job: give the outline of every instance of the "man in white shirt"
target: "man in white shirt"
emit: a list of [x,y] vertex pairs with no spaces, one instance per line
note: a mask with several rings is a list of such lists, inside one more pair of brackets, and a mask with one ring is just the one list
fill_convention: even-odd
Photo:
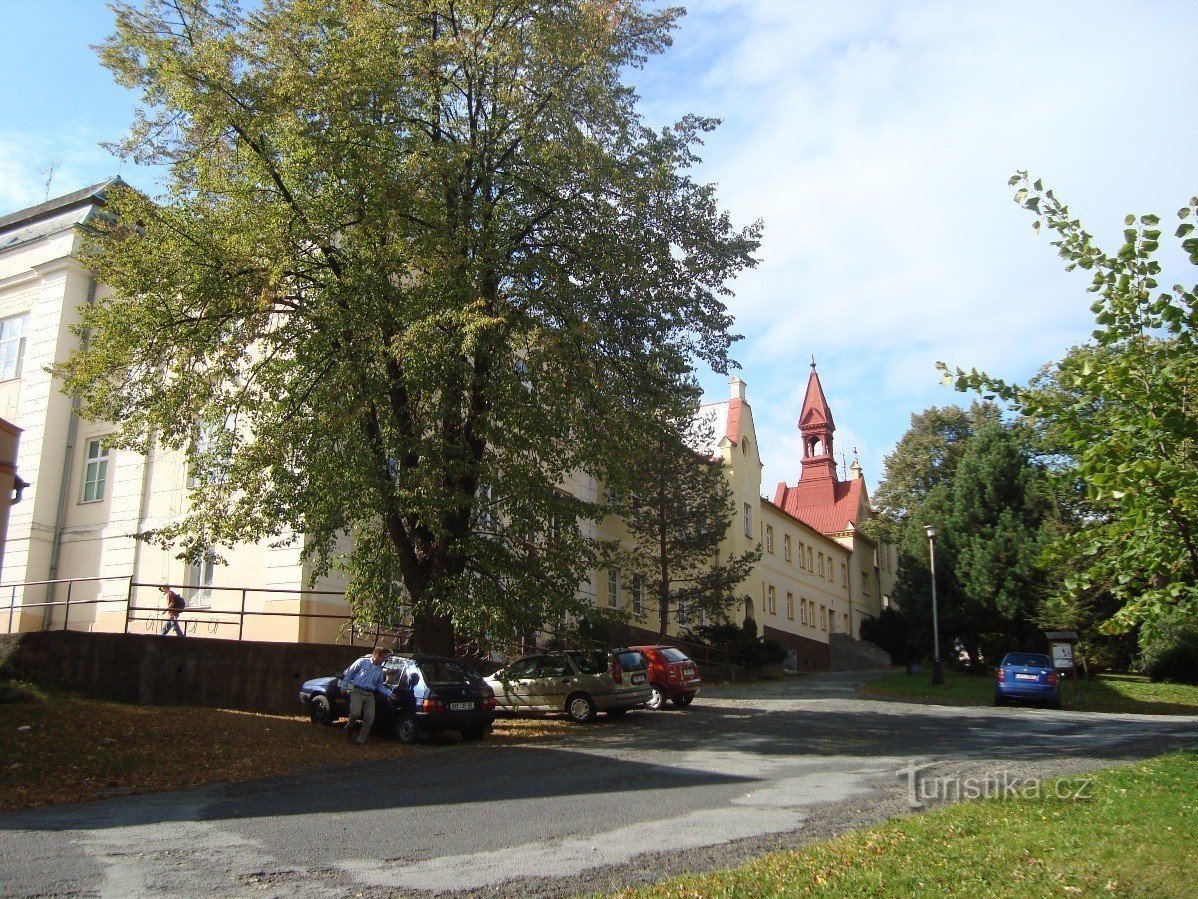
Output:
[[384,672],[382,665],[388,654],[384,648],[376,647],[371,654],[355,661],[343,674],[343,679],[350,691],[349,719],[346,725],[347,736],[352,737],[355,719],[361,717],[361,725],[356,741],[360,746],[365,743],[375,717],[376,690],[383,684]]

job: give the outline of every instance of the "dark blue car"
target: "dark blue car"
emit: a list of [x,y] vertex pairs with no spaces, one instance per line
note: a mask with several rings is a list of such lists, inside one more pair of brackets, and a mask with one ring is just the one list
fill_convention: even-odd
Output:
[[[495,693],[477,672],[461,661],[422,654],[408,655],[391,654],[383,661],[384,682],[376,692],[375,727],[390,728],[400,743],[413,744],[423,734],[445,730],[457,731],[466,740],[482,738],[491,731],[496,713]],[[328,725],[348,715],[349,693],[338,675],[309,680],[301,686],[300,699],[313,722]]]
[[1018,652],[1006,654],[996,671],[994,705],[1000,706],[1014,700],[1044,703],[1057,710],[1061,707],[1059,679],[1051,658],[1044,654]]

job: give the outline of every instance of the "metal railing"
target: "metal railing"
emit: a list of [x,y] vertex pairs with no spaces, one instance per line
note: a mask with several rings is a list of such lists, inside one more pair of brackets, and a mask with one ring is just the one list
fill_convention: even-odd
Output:
[[[166,624],[168,611],[162,604],[140,605],[135,595],[140,588],[159,588],[160,582],[139,582],[128,576],[108,576],[23,582],[0,586],[0,597],[8,593],[7,625],[5,633],[13,634],[17,614],[41,609],[43,617],[39,630],[70,630],[72,609],[89,606],[118,606],[112,611],[123,612],[123,633],[130,633],[136,622],[145,622],[149,631]],[[290,610],[283,611],[247,608],[250,596],[259,594],[303,600],[312,597],[328,597],[344,600],[344,594],[339,591],[244,587],[208,587],[200,591],[210,597],[212,593],[232,593],[237,599],[234,609],[211,604],[188,606],[179,610],[181,626],[189,630],[207,624],[215,637],[221,629],[236,627],[236,641],[245,640],[246,618],[310,620],[344,622],[339,634],[347,636],[351,647],[361,638],[375,644],[382,638],[403,639],[410,630],[375,624],[365,627],[360,626],[348,610],[343,613]],[[113,581],[123,582],[122,595],[79,599],[77,585],[100,584]],[[65,599],[33,602],[25,601],[26,590],[40,587],[52,589],[65,587]],[[62,622],[55,621],[55,610],[62,608]],[[289,639],[299,641],[298,632]],[[17,602],[18,591],[22,593],[21,602]]]

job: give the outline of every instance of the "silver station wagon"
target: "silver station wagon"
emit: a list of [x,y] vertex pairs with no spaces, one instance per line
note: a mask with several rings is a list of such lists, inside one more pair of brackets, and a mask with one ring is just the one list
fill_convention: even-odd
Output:
[[493,689],[499,709],[510,713],[533,712],[564,712],[577,723],[591,722],[600,710],[614,718],[649,701],[653,692],[648,680],[648,663],[642,654],[634,650],[623,648],[610,650],[570,650],[532,655],[521,658],[486,678],[486,683]]

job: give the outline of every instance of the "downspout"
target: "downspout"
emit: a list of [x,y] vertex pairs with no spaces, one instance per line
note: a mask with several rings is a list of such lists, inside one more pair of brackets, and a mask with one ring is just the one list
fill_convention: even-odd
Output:
[[[49,562],[47,579],[52,582],[57,580],[63,540],[71,474],[73,467],[75,442],[77,434],[81,398],[78,390],[72,393],[71,404],[55,520],[53,540]],[[46,605],[43,611],[43,630],[49,629],[52,621],[53,606],[48,604],[54,602],[56,584],[49,583],[46,593]],[[98,283],[94,274],[89,273],[86,303],[90,307],[94,302]],[[85,352],[88,347],[91,331],[85,331],[82,337],[81,346]]]

